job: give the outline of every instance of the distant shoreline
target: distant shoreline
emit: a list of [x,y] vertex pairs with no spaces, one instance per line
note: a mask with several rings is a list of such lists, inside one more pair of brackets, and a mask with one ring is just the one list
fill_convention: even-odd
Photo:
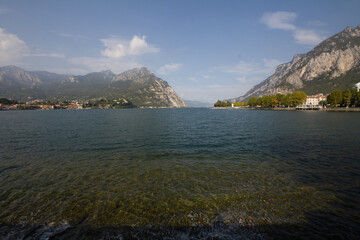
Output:
[[323,108],[311,110],[298,110],[294,107],[286,108],[281,108],[277,107],[273,108],[263,107],[265,108],[259,107],[260,108],[252,107],[213,107],[210,109],[227,109],[253,110],[265,110],[284,111],[327,111],[350,112],[360,112],[360,108],[358,107],[351,107],[347,108],[343,107],[333,107]]

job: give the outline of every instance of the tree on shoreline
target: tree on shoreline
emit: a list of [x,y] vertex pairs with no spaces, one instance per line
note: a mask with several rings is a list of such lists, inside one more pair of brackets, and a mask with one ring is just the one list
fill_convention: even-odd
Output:
[[294,93],[285,95],[279,93],[275,95],[266,95],[258,98],[256,97],[251,97],[248,101],[248,106],[254,107],[258,106],[265,107],[285,107],[296,106],[302,104],[306,101],[307,96],[304,92],[300,91],[295,91]]
[[327,100],[328,104],[329,104],[334,107],[339,106],[342,101],[342,92],[340,90],[336,90],[332,92],[328,95]]
[[351,103],[351,99],[352,95],[350,90],[345,90],[342,95],[343,95],[342,104],[347,107],[349,107],[349,106]]
[[228,101],[223,101],[225,102],[218,100],[214,105],[214,107],[230,107],[231,105],[232,104]]
[[5,98],[0,98],[0,104],[9,105],[17,104],[18,102],[14,100],[12,100]]
[[335,90],[328,95],[327,99],[327,103],[332,106],[335,107],[339,106],[346,107],[352,106],[357,107],[359,107],[360,105],[360,92],[359,92],[355,89],[351,89],[350,91],[349,89],[344,91],[336,90]]

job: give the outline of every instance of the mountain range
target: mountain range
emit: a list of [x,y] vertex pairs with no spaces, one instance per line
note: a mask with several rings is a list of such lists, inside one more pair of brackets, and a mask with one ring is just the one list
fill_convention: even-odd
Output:
[[138,107],[186,107],[185,103],[168,84],[167,82],[158,77],[146,68],[135,68],[124,72],[120,74],[115,74],[110,71],[95,72],[84,75],[64,75],[41,71],[27,71],[15,66],[6,66],[0,68],[0,97],[3,97],[20,101],[26,101],[36,99],[40,99],[52,101],[71,100],[79,100],[83,101],[103,98],[110,99],[125,98],[129,100]]
[[312,50],[305,54],[299,54],[294,56],[291,62],[279,65],[276,69],[274,74],[250,89],[247,93],[240,97],[233,99],[229,101],[236,102],[245,101],[254,96],[259,97],[266,95],[274,95],[277,93],[287,94],[299,90],[303,91],[308,95],[320,93],[326,94],[336,89],[343,90],[352,88],[356,82],[360,82],[360,25],[355,28],[349,27],[337,34],[325,40],[319,44]]

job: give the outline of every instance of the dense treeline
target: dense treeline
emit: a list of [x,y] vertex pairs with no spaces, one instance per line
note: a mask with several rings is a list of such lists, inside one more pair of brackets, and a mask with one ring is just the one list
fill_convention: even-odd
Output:
[[327,100],[327,104],[328,104],[334,107],[340,106],[347,107],[351,106],[358,107],[360,106],[360,92],[357,91],[357,89],[352,89],[350,90],[341,91],[339,90],[335,90],[328,95]]
[[18,102],[14,100],[10,100],[6,98],[0,98],[0,104],[9,105],[17,104]]
[[231,107],[231,103],[228,101],[222,101],[218,100],[214,105],[214,107]]
[[[275,95],[268,95],[261,97],[252,97],[246,102],[238,102],[234,103],[234,107],[248,106],[253,107],[259,106],[262,107],[294,107],[305,103],[307,96],[304,92],[300,91],[296,91],[293,93],[284,95],[279,93]],[[357,91],[357,89],[353,89],[349,90],[341,91],[336,89],[327,96],[327,101],[322,101],[318,104],[323,105],[329,105],[333,107],[350,107],[348,106],[356,107],[360,107],[360,92]],[[227,101],[223,102],[219,100],[213,105],[216,107],[230,107],[231,103]]]
[[248,102],[235,102],[234,105],[234,107],[237,107],[248,106]]
[[267,95],[262,97],[256,98],[258,97],[251,97],[247,103],[248,105],[253,107],[257,106],[266,107],[292,107],[303,104],[306,100],[307,96],[304,92],[300,91],[295,91],[294,93],[285,95],[279,93],[275,95]]
[[[246,102],[238,102],[234,103],[234,107],[249,106],[254,107],[258,106],[265,107],[290,107],[299,105],[303,104],[306,100],[307,96],[304,92],[300,91],[295,91],[294,93],[285,95],[279,93],[275,95],[267,95],[262,97],[256,98],[258,97],[252,97]],[[214,105],[214,107],[231,107],[231,103],[227,101],[222,101],[218,100]]]

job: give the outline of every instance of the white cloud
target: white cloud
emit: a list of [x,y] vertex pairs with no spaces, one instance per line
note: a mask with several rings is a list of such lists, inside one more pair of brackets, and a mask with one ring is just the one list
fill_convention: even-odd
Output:
[[[140,55],[147,53],[155,53],[159,51],[159,49],[152,46],[147,43],[144,36],[140,37],[135,35],[132,39],[128,41],[113,37],[105,39],[99,39],[105,45],[105,49],[101,51],[102,57],[97,58],[95,57],[81,57],[71,58],[68,60],[71,64],[84,67],[88,71],[96,72],[108,69],[116,73],[120,73],[131,68],[142,67],[142,65],[132,59],[131,60],[131,56]],[[168,67],[170,66],[165,65],[164,71],[172,71],[176,69],[177,65]],[[72,35],[62,34],[63,36],[68,37],[72,37]]]
[[145,36],[141,36],[143,37],[141,38],[137,36],[134,36],[132,40],[130,42],[130,47],[129,54],[132,55],[140,55],[144,53],[151,53],[156,52],[159,50],[157,49],[152,47],[147,44],[145,40]]
[[198,82],[197,78],[193,77],[189,77],[188,80],[194,82]]
[[142,65],[136,62],[132,61],[118,61],[120,60],[114,61],[113,59],[109,58],[102,58],[82,57],[79,57],[75,58],[71,58],[69,59],[69,63],[80,66],[84,67],[86,72],[97,72],[105,70],[110,70],[114,72],[115,73],[120,73],[129,69],[135,68],[142,67]]
[[280,60],[274,59],[264,59],[262,60],[264,65],[267,72],[274,72],[277,66],[281,64],[283,62],[278,61]]
[[0,28],[0,65],[16,64],[15,63],[22,57],[23,53],[27,50],[27,46],[25,42],[16,36],[16,35],[8,33],[2,28]]
[[294,37],[297,43],[309,45],[315,45],[319,43],[323,40],[325,39],[325,37],[320,35],[320,34],[313,30],[299,29],[298,29],[294,31]]
[[[293,32],[293,36],[296,43],[308,45],[315,45],[325,39],[325,36],[323,36],[317,31],[310,29],[301,29],[295,26],[293,23],[297,16],[297,14],[293,12],[284,12],[280,11],[278,12],[270,12],[264,13],[260,20],[271,29],[289,30]],[[307,22],[311,25],[316,26],[321,26],[325,23],[318,21],[314,21],[312,22]]]
[[239,63],[234,66],[226,67],[225,66],[224,72],[242,74],[246,75],[249,74],[258,73],[258,71],[262,71],[262,69],[257,66],[258,64],[253,62],[249,62],[241,61]]
[[[240,86],[235,93],[237,92],[238,94],[237,96],[233,94],[232,96],[236,96],[237,97],[246,92],[244,91],[250,89],[253,85],[257,84],[263,80],[274,74],[276,68],[281,62],[276,59],[263,59],[257,62],[253,62],[239,61],[236,65],[224,66],[219,67],[218,69],[223,72],[232,74],[233,75],[228,77],[237,82]],[[228,93],[232,93],[229,88]]]
[[137,55],[141,55],[147,53],[155,53],[159,51],[159,49],[151,46],[145,41],[145,36],[140,37],[135,35],[130,41],[118,40],[120,39],[114,38],[102,39],[100,40],[104,45],[106,48],[105,50],[101,51],[101,54],[106,57],[118,59],[126,56]]
[[0,28],[0,66],[13,64],[22,66],[27,64],[21,61],[26,57],[41,57],[62,58],[66,58],[66,55],[61,53],[48,53],[40,51],[30,49],[27,44],[16,35],[15,34],[7,33],[5,29]]
[[162,75],[167,75],[172,72],[174,72],[180,69],[183,65],[184,64],[176,63],[170,63],[172,64],[167,64],[161,67],[157,70],[157,74],[158,73]]
[[233,73],[241,75],[241,77],[245,77],[249,78],[249,77],[261,75],[263,76],[267,76],[274,73],[275,70],[277,66],[282,63],[279,60],[275,59],[264,59],[260,62],[249,62],[241,61],[237,64],[233,66],[225,66],[221,67],[222,71],[224,72]]
[[294,30],[297,28],[291,23],[296,19],[297,15],[297,14],[293,12],[289,12],[280,11],[276,12],[270,12],[264,13],[261,19],[261,21],[265,24],[270,28],[275,29],[290,30]]
[[54,33],[62,37],[69,38],[77,40],[82,39],[86,39],[84,40],[88,39],[88,38],[82,35],[69,33],[63,32],[58,32],[54,31]]
[[[228,99],[238,97],[244,94],[252,87],[256,84],[265,79],[274,73],[276,68],[281,62],[276,59],[263,59],[257,62],[253,61],[251,62],[241,61],[234,65],[222,66],[210,70],[217,76],[216,72],[219,71],[224,73],[228,73],[228,75],[222,76],[220,84],[219,81],[212,81],[208,80],[209,85],[203,85],[194,84],[190,87],[181,86],[177,87],[177,91],[183,99],[192,100],[198,100],[202,101],[215,102],[218,100]],[[215,77],[211,76],[211,80]]]
[[236,80],[242,83],[246,83],[247,81],[248,80],[244,77],[237,77]]
[[101,42],[105,45],[106,49],[102,51],[101,52],[102,55],[107,57],[114,58],[119,58],[123,57],[127,55],[126,43],[121,43],[117,40],[113,39],[101,39]]

